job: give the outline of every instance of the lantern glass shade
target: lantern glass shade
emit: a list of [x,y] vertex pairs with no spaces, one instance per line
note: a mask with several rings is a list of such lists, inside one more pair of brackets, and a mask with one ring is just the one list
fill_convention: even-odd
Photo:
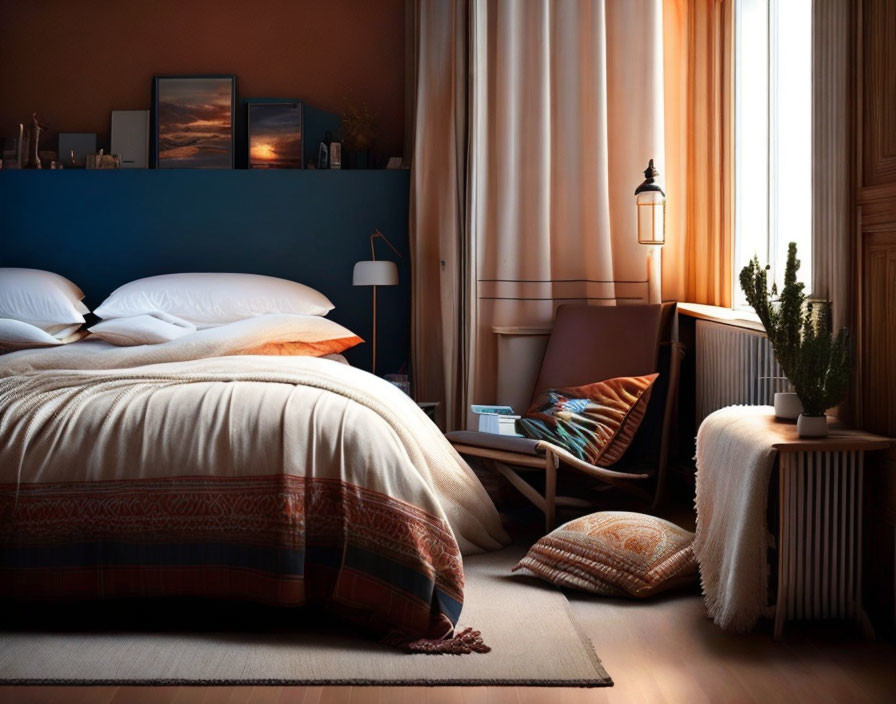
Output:
[[637,193],[636,197],[637,209],[637,220],[638,242],[643,245],[663,245],[665,241],[665,221],[666,199],[663,191],[658,189],[644,190]]

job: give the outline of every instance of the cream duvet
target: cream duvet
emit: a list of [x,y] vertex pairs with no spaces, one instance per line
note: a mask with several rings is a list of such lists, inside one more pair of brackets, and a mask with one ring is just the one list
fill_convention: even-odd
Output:
[[0,356],[0,596],[24,598],[78,598],[185,595],[248,599],[282,605],[325,604],[363,626],[418,637],[440,637],[451,633],[463,600],[462,553],[494,549],[507,542],[495,508],[471,470],[410,398],[380,378],[337,362],[310,357],[270,357],[237,355],[272,322],[255,319],[193,334],[161,345],[119,348],[94,340],[52,349],[22,351]]

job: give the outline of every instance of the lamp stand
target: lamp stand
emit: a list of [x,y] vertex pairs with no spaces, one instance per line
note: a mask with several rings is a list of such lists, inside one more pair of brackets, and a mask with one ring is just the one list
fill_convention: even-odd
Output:
[[375,375],[376,363],[376,347],[377,325],[377,285],[372,285],[373,315],[372,342],[372,366],[371,373]]
[[[373,321],[372,332],[372,358],[371,373],[376,374],[376,349],[377,327],[377,283],[372,285],[373,292],[372,293],[372,317]],[[401,259],[401,254],[378,228],[369,237],[369,241],[371,252],[371,262],[377,262],[374,244],[375,239],[383,239],[386,243],[395,253]],[[397,283],[397,280],[391,283]]]

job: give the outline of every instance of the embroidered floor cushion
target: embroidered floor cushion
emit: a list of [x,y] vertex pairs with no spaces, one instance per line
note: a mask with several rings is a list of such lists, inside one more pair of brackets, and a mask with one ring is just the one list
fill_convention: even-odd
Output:
[[692,546],[694,534],[668,521],[644,514],[616,511],[606,511],[592,514],[567,523],[538,541],[512,571],[524,569],[557,586],[610,596],[627,596],[643,598],[668,589],[695,581],[698,573]]
[[620,377],[587,385],[546,390],[540,393],[524,417],[518,421],[518,428],[527,437],[552,443],[564,448],[583,461],[606,466],[619,460],[631,443],[645,414],[652,386],[659,374],[634,377]]

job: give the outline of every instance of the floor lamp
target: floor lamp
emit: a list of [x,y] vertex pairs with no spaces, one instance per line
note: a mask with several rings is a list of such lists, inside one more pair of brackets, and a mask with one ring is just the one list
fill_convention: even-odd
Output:
[[370,236],[371,260],[358,262],[354,265],[353,274],[353,286],[372,286],[373,290],[372,365],[371,372],[376,374],[377,303],[377,286],[383,286],[398,285],[398,270],[395,262],[376,260],[374,244],[374,240],[378,238],[383,239],[401,259],[400,253],[378,229]]

